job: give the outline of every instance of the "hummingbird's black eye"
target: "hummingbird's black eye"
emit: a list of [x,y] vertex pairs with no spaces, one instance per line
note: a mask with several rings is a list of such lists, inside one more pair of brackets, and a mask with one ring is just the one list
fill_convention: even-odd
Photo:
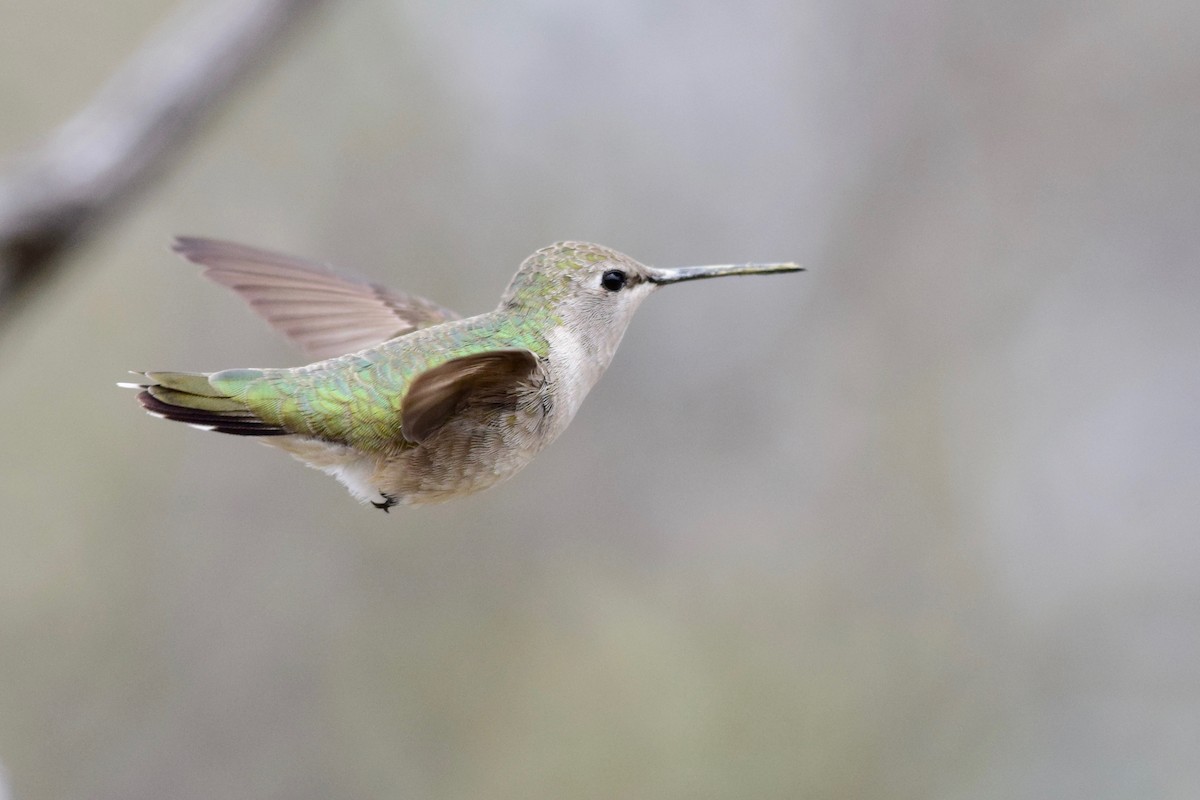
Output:
[[601,282],[601,286],[607,290],[613,292],[619,291],[626,285],[627,279],[626,273],[620,270],[609,270],[602,275]]

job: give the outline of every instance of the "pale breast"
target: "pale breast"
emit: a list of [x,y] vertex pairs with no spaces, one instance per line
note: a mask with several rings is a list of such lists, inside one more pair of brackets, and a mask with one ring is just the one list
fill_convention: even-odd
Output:
[[550,382],[540,375],[538,380],[517,395],[509,405],[473,407],[465,409],[419,446],[401,451],[381,459],[373,480],[382,492],[408,504],[439,502],[491,487],[513,476],[556,436],[560,429],[555,423],[556,407]]

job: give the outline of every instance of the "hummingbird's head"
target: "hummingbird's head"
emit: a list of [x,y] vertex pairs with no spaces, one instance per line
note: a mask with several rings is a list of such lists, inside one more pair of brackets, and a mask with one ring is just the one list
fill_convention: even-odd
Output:
[[503,296],[500,307],[513,313],[545,317],[547,325],[561,327],[572,333],[597,364],[606,366],[639,305],[652,292],[662,285],[696,279],[738,274],[800,271],[796,264],[747,264],[663,269],[646,266],[619,252],[599,245],[579,242],[562,242],[539,250],[524,261]]
[[605,353],[610,357],[638,306],[658,286],[650,278],[651,269],[621,253],[599,245],[577,242],[562,242],[539,250],[524,261],[502,298],[501,307],[514,311],[547,316],[550,324],[563,326],[589,340],[599,353]]

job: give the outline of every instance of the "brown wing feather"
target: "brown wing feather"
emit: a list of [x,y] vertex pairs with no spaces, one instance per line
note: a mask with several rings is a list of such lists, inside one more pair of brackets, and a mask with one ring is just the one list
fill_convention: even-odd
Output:
[[513,401],[515,391],[531,377],[539,365],[536,355],[524,349],[508,349],[482,352],[453,359],[417,375],[402,401],[402,435],[411,442],[420,443],[437,431],[454,413],[468,403],[483,403],[503,405]]
[[459,318],[458,314],[421,297],[393,291],[376,284],[351,280],[332,273],[328,268],[308,260],[224,241],[180,236],[172,248],[188,260],[203,266],[205,277],[230,288],[248,302],[252,309],[303,349],[312,358],[323,359],[369,347],[413,331]]

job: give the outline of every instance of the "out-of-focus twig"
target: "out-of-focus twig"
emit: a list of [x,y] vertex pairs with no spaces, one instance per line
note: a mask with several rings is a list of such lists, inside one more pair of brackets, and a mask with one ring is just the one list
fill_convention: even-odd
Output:
[[303,14],[323,0],[193,0],[185,4],[145,42],[78,113],[35,148],[13,160],[0,178],[0,323],[11,314],[15,299],[54,271],[64,250],[93,228],[95,223],[166,165],[169,155],[198,128],[198,124],[239,78],[265,62],[272,44]]

